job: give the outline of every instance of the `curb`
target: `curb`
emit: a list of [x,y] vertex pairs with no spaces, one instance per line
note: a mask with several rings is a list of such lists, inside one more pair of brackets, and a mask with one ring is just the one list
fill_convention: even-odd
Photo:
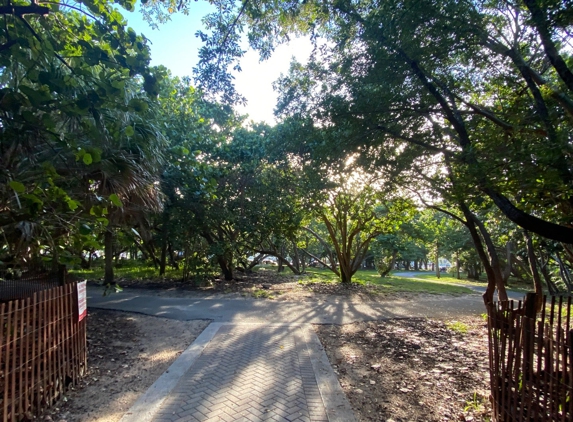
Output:
[[148,389],[131,407],[120,420],[120,422],[150,422],[156,413],[160,408],[163,402],[178,383],[181,378],[195,362],[223,324],[224,323],[211,323],[175,361],[171,365]]

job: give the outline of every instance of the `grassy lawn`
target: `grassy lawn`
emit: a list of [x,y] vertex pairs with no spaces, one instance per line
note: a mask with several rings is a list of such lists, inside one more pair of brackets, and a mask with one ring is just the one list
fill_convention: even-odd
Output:
[[[487,284],[484,274],[484,281],[477,281],[469,280],[465,278],[459,279],[450,275],[441,273],[439,280],[434,272],[420,272],[414,277],[417,278],[438,282],[445,283],[454,283],[463,284],[482,287],[486,288]],[[510,278],[508,282],[508,288],[515,291],[521,291],[523,292],[532,291],[533,287],[532,283],[522,282],[522,281]],[[463,277],[466,275],[461,272],[461,276]],[[401,270],[396,272],[402,272]]]
[[470,280],[466,279],[468,278],[463,278],[465,276],[461,273],[462,279],[457,279],[457,278],[446,273],[441,273],[439,280],[434,272],[421,272],[414,277],[418,278],[422,278],[422,279],[445,283],[452,283],[465,284],[484,287],[488,284],[484,281],[482,282]]
[[[365,285],[372,285],[376,286],[383,292],[391,293],[404,292],[442,294],[465,294],[472,293],[471,289],[465,287],[453,285],[451,282],[434,279],[417,279],[394,276],[388,276],[383,278],[374,270],[359,270],[353,277],[353,282]],[[309,275],[305,282],[321,282],[334,283],[338,282],[336,275],[330,271],[325,269],[309,268],[307,271]]]
[[[160,278],[158,274],[159,272],[158,268],[150,266],[134,261],[123,261],[119,267],[114,267],[114,275],[117,280],[123,279],[130,280]],[[85,279],[97,281],[103,279],[104,275],[104,268],[99,266],[88,270],[78,269],[80,270],[70,270],[69,273],[72,274],[81,279]],[[166,274],[160,279],[182,279],[182,270],[176,270],[168,266],[166,269]]]

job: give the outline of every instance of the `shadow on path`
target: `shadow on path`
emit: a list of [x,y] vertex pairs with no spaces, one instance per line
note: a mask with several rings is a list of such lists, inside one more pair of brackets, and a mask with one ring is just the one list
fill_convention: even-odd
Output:
[[480,295],[449,296],[445,295],[427,295],[408,300],[393,300],[374,302],[355,302],[342,298],[319,302],[256,300],[212,299],[180,298],[149,296],[131,293],[127,290],[104,297],[101,289],[90,287],[88,291],[88,307],[134,312],[178,320],[191,320],[202,319],[217,322],[248,323],[289,323],[346,324],[352,322],[404,317],[454,318],[485,313],[485,307]]

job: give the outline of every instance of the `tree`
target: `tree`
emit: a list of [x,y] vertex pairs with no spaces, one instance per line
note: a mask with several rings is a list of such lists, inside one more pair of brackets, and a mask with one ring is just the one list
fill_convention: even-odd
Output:
[[[1,261],[18,262],[39,254],[38,246],[29,248],[32,240],[52,256],[53,265],[58,264],[60,245],[69,236],[80,235],[107,219],[104,215],[113,205],[121,202],[118,196],[102,197],[98,189],[107,183],[98,178],[122,159],[116,152],[107,155],[120,138],[132,137],[127,165],[134,163],[134,156],[146,150],[146,145],[136,146],[133,141],[140,135],[141,129],[130,125],[138,120],[147,103],[142,86],[149,93],[154,93],[155,79],[148,69],[149,52],[144,39],[126,28],[122,15],[107,2],[68,5],[55,2],[40,6],[35,3],[0,7],[0,18],[3,22],[0,32],[0,66],[1,71],[0,118],[2,129],[0,136],[0,194],[3,205],[0,211],[0,229],[4,234]],[[140,74],[142,81],[135,93],[126,86]],[[133,4],[123,1],[124,6],[130,9]]]
[[327,237],[319,235],[318,231],[307,226],[306,230],[319,240],[329,252],[329,262],[325,262],[319,257],[312,257],[335,273],[344,284],[351,283],[352,277],[361,266],[366,256],[372,241],[381,234],[395,231],[409,216],[410,210],[408,202],[396,198],[392,198],[381,187],[381,180],[376,177],[369,177],[357,171],[352,172],[349,167],[346,172],[328,175],[334,185],[317,194],[312,205],[313,216],[325,227]]
[[[244,13],[254,18],[252,32],[268,43],[293,28],[323,35],[335,48],[318,49],[308,66],[293,65],[291,74],[277,84],[282,93],[279,112],[306,120],[310,117],[326,130],[346,132],[333,153],[342,156],[359,152],[365,161],[408,162],[440,161],[446,166],[459,189],[488,197],[509,219],[521,227],[550,239],[570,244],[573,240],[570,146],[571,91],[568,83],[567,50],[556,42],[567,30],[567,5],[553,4],[543,11],[535,1],[527,2],[525,10],[520,4],[406,1],[381,4],[340,2],[326,5],[321,2],[291,5],[286,11],[263,2],[249,5]],[[494,245],[485,227],[463,198],[456,194],[457,204],[476,244],[484,243],[488,253],[481,255],[489,279],[502,291],[503,279]],[[311,17],[304,24],[298,19]]]
[[[317,41],[323,36],[334,48],[317,48],[314,60],[281,82],[283,99],[278,112],[310,114],[317,121],[353,130],[356,135],[347,137],[350,150],[384,144],[403,144],[399,149],[413,150],[418,156],[443,154],[511,220],[521,227],[557,241],[571,243],[571,179],[568,137],[572,108],[570,74],[567,49],[558,40],[567,34],[569,4],[555,3],[542,6],[535,0],[519,3],[494,2],[418,1],[374,3],[270,2],[263,0],[238,4],[220,3],[219,19],[208,19],[212,35],[202,34],[207,44],[198,69],[199,79],[215,90],[233,90],[224,68],[242,55],[236,36],[248,26],[250,44],[267,58],[276,44],[288,39],[289,33],[310,33]],[[498,154],[498,145],[509,146],[510,154]],[[558,213],[548,204],[552,201],[559,201]]]
[[200,166],[191,167],[184,165],[173,166],[170,170],[169,178],[165,178],[165,185],[169,190],[170,206],[179,210],[177,216],[185,215],[183,222],[209,245],[209,254],[213,256],[227,281],[234,279],[237,266],[245,267],[246,258],[254,252],[277,256],[285,263],[287,258],[280,253],[280,242],[292,241],[301,219],[297,193],[297,185],[288,160],[280,156],[274,156],[271,150],[273,129],[265,125],[255,125],[249,128],[228,127],[211,132],[212,141],[196,158]]

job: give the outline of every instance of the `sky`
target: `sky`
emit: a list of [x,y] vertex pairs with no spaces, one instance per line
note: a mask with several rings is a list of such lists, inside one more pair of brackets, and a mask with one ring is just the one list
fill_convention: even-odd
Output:
[[[142,33],[150,40],[151,48],[152,65],[164,65],[176,76],[192,76],[192,70],[198,59],[198,52],[202,44],[195,34],[202,27],[201,18],[212,10],[212,6],[205,2],[194,2],[191,15],[179,14],[172,15],[171,21],[159,25],[159,29],[153,29],[143,20],[140,11],[131,12],[123,11],[124,17],[128,20],[128,24],[138,33]],[[242,72],[235,74],[237,90],[247,99],[247,105],[243,107],[237,107],[237,111],[242,114],[248,114],[250,119],[256,122],[264,121],[270,124],[275,124],[273,113],[277,96],[272,87],[272,83],[283,73],[287,74],[290,61],[293,56],[300,62],[305,63],[312,50],[310,41],[303,39],[294,39],[287,45],[279,46],[270,59],[262,63],[259,62],[258,53],[251,50],[247,52],[241,63]]]

